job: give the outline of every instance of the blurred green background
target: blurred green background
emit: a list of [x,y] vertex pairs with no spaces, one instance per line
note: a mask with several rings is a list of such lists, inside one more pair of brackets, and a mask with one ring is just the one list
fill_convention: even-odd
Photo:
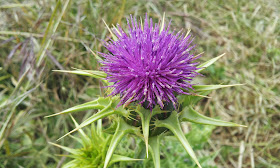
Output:
[[[249,128],[229,128],[202,126],[186,124],[186,135],[204,167],[220,167],[229,168],[233,167],[272,168],[280,167],[280,41],[280,26],[279,22],[280,6],[279,0],[235,0],[229,1],[215,0],[189,1],[179,0],[168,1],[162,0],[139,1],[121,0],[112,1],[106,0],[0,0],[0,167],[4,168],[23,167],[60,167],[69,159],[58,155],[67,153],[47,142],[53,142],[74,127],[70,117],[66,115],[49,118],[43,117],[62,110],[94,99],[103,93],[99,88],[99,82],[92,78],[52,72],[52,70],[77,68],[94,70],[99,68],[97,61],[85,46],[89,47],[94,51],[106,51],[100,41],[109,39],[109,34],[102,20],[103,18],[109,26],[118,23],[122,26],[126,26],[126,19],[130,14],[144,18],[145,12],[157,22],[165,11],[167,22],[172,20],[171,28],[178,31],[183,29],[186,33],[190,27],[195,38],[196,53],[205,52],[199,60],[202,62],[224,53],[224,57],[206,70],[201,80],[207,84],[231,84],[240,83],[246,85],[218,90],[210,94],[211,99],[205,99],[197,106],[197,110],[206,115],[245,125]],[[161,151],[162,167],[195,167],[177,141],[166,140],[162,142]],[[66,146],[75,147],[75,143],[71,138],[67,137],[57,143]],[[94,112],[93,111],[74,114],[78,123]],[[138,167],[153,167],[150,160],[144,163],[138,164]],[[127,145],[122,145],[120,150],[132,152]],[[125,167],[137,167],[132,163],[126,163]]]

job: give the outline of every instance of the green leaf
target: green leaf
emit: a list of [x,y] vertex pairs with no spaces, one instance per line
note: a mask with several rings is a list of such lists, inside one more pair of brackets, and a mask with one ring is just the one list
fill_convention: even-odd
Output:
[[64,114],[75,112],[83,111],[93,109],[101,109],[106,108],[102,105],[98,104],[95,102],[94,101],[91,105],[89,102],[84,104],[76,106],[75,106],[61,112],[57,113],[47,116],[44,117],[48,118],[46,117],[51,117],[59,115]]
[[192,148],[186,138],[181,128],[180,123],[178,119],[178,116],[176,111],[173,111],[169,117],[170,118],[168,118],[164,120],[156,120],[155,125],[158,127],[165,127],[169,129],[177,138],[181,143],[190,156],[195,162],[198,166],[200,168],[201,168],[201,165],[200,165],[198,160]]
[[239,86],[244,84],[234,84],[232,85],[193,85],[194,90],[197,91],[207,91],[214,90],[222,88],[230,87],[235,86]]
[[80,155],[80,154],[77,150],[63,146],[50,142],[47,142],[50,144],[58,147],[74,155]]
[[72,133],[92,123],[98,120],[106,117],[110,115],[117,114],[122,115],[120,116],[128,117],[130,113],[130,112],[126,110],[121,107],[115,109],[116,105],[111,101],[109,105],[100,111],[88,118],[77,127],[60,138],[57,140],[59,140]]
[[[85,144],[89,143],[91,140],[90,139],[85,133],[82,129],[79,129],[78,131],[80,134],[81,138],[83,141],[84,143],[85,141]],[[70,116],[76,127],[76,128],[80,126],[79,125],[71,114],[70,115]]]
[[199,72],[205,69],[209,66],[211,65],[223,56],[226,54],[225,53],[221,54],[221,55],[214,58],[210,60],[205,62],[206,63],[203,63],[196,67],[201,69],[196,70],[196,72]]
[[92,123],[98,120],[113,114],[116,112],[109,106],[106,108],[105,108],[97,113],[93,115],[87,119],[83,122],[77,127],[60,138],[57,140],[59,140],[72,133]]
[[91,70],[82,70],[78,69],[76,70],[54,70],[52,71],[57,72],[70,73],[80,75],[93,77],[96,78],[106,78],[107,76],[107,74],[105,72],[101,71],[93,70],[95,71]]
[[222,126],[237,127],[246,127],[248,126],[241,125],[234,123],[220,120],[207,117],[201,114],[196,111],[191,107],[189,106],[190,107],[185,107],[182,112],[180,118],[181,121],[187,121],[195,123],[202,124],[218,126]]
[[106,78],[107,76],[107,74],[105,72],[96,70],[87,70],[75,69],[77,70],[85,72],[90,74],[94,76],[96,77],[94,78]]
[[109,148],[108,148],[104,164],[104,168],[106,168],[109,164],[109,163],[114,151],[115,151],[116,147],[119,143],[123,137],[126,133],[127,132],[121,131],[120,130],[120,122],[118,122],[118,125],[114,135],[113,136],[113,137],[110,144]]
[[150,129],[149,131],[150,121],[152,116],[152,112],[143,108],[140,107],[140,110],[139,108],[135,110],[140,116],[141,117],[142,127],[143,134],[146,147],[146,151],[147,157],[148,159],[148,150],[149,144],[148,146],[149,133]]
[[141,161],[144,159],[139,159],[131,158],[126,156],[116,155],[118,154],[113,154],[111,159],[110,160],[109,166],[110,165],[117,162],[121,162],[136,161]]
[[65,164],[64,164],[62,168],[71,168],[76,167],[77,163],[76,162],[78,161],[75,160],[73,160],[69,162]]
[[128,125],[124,120],[120,119],[119,119],[117,128],[115,134],[114,134],[109,147],[107,151],[107,152],[104,164],[104,168],[107,168],[109,164],[114,151],[119,143],[123,137],[125,135],[129,133],[133,133],[137,135],[140,135],[140,131],[139,128]]
[[[93,109],[99,109],[99,110],[103,109],[110,104],[114,103],[112,102],[118,101],[118,97],[114,96],[116,97],[109,98],[111,97],[103,98],[105,97],[99,97],[98,99],[79,105],[75,106],[61,112],[50,115],[44,117],[51,117],[59,115],[64,114],[75,112],[88,110]],[[115,108],[115,107],[116,106],[112,107]]]
[[155,168],[160,168],[160,153],[159,144],[159,140],[161,137],[161,135],[157,135],[159,136],[156,136],[149,138],[149,150],[151,154],[153,159],[154,165]]
[[[80,126],[79,125],[71,114],[70,115],[70,116],[76,127]],[[84,131],[80,129],[79,131],[82,137],[87,137],[88,139],[88,137],[84,132]]]
[[212,92],[210,91],[201,91],[195,94],[187,95],[179,95],[178,97],[178,101],[180,104],[180,105],[184,107],[187,106],[196,104],[197,102],[203,98],[210,98],[206,96],[210,93]]

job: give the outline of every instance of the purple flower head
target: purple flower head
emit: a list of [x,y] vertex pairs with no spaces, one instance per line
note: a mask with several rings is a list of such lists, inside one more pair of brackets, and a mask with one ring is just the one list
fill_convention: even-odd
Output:
[[193,61],[196,59],[191,52],[193,48],[191,35],[186,36],[179,32],[175,35],[174,32],[170,33],[170,22],[166,29],[164,25],[161,29],[159,24],[153,24],[152,19],[148,20],[147,14],[143,26],[141,22],[137,23],[136,19],[131,16],[131,20],[127,19],[128,29],[128,33],[125,33],[122,28],[118,25],[114,32],[117,37],[117,40],[105,43],[105,47],[109,50],[109,54],[101,53],[104,58],[102,70],[108,74],[107,80],[114,83],[109,87],[113,87],[114,89],[111,95],[115,95],[120,94],[121,100],[120,105],[136,101],[141,104],[148,101],[148,107],[152,108],[153,105],[159,104],[163,108],[165,103],[169,103],[172,102],[175,108],[177,100],[174,94],[189,94],[187,91],[192,88],[191,80],[200,73],[195,72],[198,68],[195,66],[199,63]]

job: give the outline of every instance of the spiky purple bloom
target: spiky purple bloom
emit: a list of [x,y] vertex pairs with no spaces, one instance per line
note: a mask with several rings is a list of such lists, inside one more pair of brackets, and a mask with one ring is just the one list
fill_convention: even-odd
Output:
[[148,102],[150,108],[157,103],[163,108],[165,103],[172,102],[175,108],[177,100],[174,94],[189,94],[187,91],[192,88],[191,80],[198,74],[195,70],[197,70],[197,62],[192,62],[196,59],[191,52],[194,46],[191,46],[192,39],[190,35],[186,37],[181,33],[179,31],[175,36],[174,31],[169,34],[170,22],[167,28],[163,27],[163,31],[158,23],[153,26],[152,19],[148,20],[147,14],[143,26],[137,22],[135,18],[127,19],[128,29],[128,33],[125,33],[122,28],[118,25],[114,32],[118,39],[115,41],[111,40],[110,42],[105,43],[105,47],[109,50],[109,54],[101,53],[104,58],[102,70],[108,74],[107,81],[115,83],[109,87],[113,87],[114,89],[111,95],[115,95],[120,94],[121,100],[120,104],[130,103],[135,101],[141,104]]

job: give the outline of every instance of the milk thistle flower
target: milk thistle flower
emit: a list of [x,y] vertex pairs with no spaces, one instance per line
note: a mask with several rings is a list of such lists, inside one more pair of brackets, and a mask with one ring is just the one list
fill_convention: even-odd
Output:
[[[175,32],[169,33],[170,22],[166,28],[164,21],[164,16],[161,24],[155,24],[146,17],[142,26],[142,21],[138,22],[131,16],[130,21],[128,18],[128,34],[118,25],[112,29],[105,23],[113,38],[108,42],[104,42],[105,47],[108,49],[109,53],[99,53],[103,59],[89,49],[102,64],[102,71],[82,70],[77,69],[72,71],[59,70],[64,72],[88,76],[98,78],[104,82],[107,86],[113,88],[108,90],[110,96],[104,97],[100,96],[95,100],[78,105],[58,113],[47,116],[48,117],[92,109],[99,110],[80,124],[75,123],[76,128],[64,135],[60,139],[78,130],[81,133],[80,129],[98,121],[100,130],[102,130],[102,119],[106,117],[111,116],[109,123],[112,136],[109,147],[103,146],[102,150],[103,168],[107,168],[111,164],[117,161],[130,161],[136,159],[123,156],[113,156],[118,145],[125,135],[131,134],[139,138],[144,141],[145,145],[142,149],[146,151],[146,157],[151,154],[156,168],[160,168],[160,153],[159,144],[163,137],[169,135],[174,135],[188,153],[197,166],[201,168],[199,161],[191,147],[181,127],[181,122],[189,122],[208,125],[221,126],[243,127],[245,126],[229,122],[210,118],[201,114],[194,109],[195,104],[201,99],[208,95],[211,91],[216,89],[239,85],[206,85],[192,84],[192,79],[198,75],[206,68],[223,56],[223,54],[199,65],[195,60],[200,56],[194,56],[192,52],[195,45],[192,45],[193,38],[189,35],[184,35],[179,31],[176,35]],[[80,153],[74,152],[75,158],[80,158]],[[178,103],[182,108],[176,108]],[[172,104],[174,108],[168,109]],[[135,105],[136,102],[143,105]],[[127,104],[134,102],[131,106]],[[70,148],[61,147],[68,150]]]
[[175,35],[174,32],[169,32],[170,26],[170,22],[167,28],[163,25],[161,28],[159,24],[153,24],[152,19],[148,20],[147,14],[143,25],[131,16],[131,20],[127,19],[128,33],[125,33],[122,28],[118,25],[114,32],[118,39],[117,41],[112,40],[109,42],[105,43],[105,47],[108,49],[109,53],[99,53],[106,59],[102,61],[103,67],[100,69],[108,74],[107,81],[115,83],[109,87],[115,88],[111,94],[112,95],[120,94],[121,98],[120,104],[130,103],[136,101],[141,104],[148,101],[148,108],[158,104],[163,108],[165,103],[172,102],[175,108],[177,100],[174,94],[190,94],[186,91],[192,88],[191,80],[198,74],[195,70],[199,69],[195,66],[199,63],[193,61],[197,59],[191,52],[195,45],[191,45],[193,40],[191,35],[186,36],[179,32]]

